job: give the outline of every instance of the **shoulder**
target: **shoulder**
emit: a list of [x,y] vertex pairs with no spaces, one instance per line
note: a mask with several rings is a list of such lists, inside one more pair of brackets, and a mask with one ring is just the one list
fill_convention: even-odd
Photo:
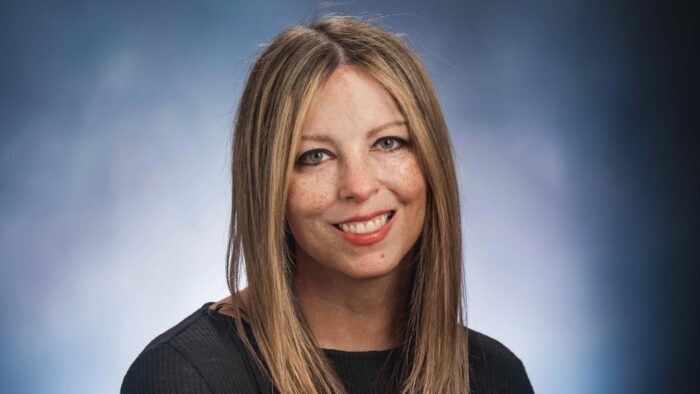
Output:
[[484,334],[468,328],[470,379],[470,385],[474,394],[491,393],[508,393],[519,394],[534,393],[524,366],[522,362],[513,352],[500,342]]
[[121,393],[171,393],[254,392],[257,386],[251,363],[250,356],[237,334],[233,320],[214,316],[208,311],[211,303],[207,303],[189,316],[151,341],[138,356],[126,373],[121,388]]

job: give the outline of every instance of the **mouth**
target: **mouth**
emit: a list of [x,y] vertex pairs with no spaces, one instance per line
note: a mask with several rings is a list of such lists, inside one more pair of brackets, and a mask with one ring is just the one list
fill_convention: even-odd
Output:
[[389,223],[395,214],[396,211],[392,210],[391,211],[385,212],[365,221],[349,222],[333,224],[334,227],[345,233],[361,235],[374,233],[379,231]]

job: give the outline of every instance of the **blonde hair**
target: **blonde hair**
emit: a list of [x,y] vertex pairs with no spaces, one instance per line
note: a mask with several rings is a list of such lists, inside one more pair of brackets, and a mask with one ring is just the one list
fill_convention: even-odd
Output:
[[[345,389],[322,351],[317,347],[294,296],[294,244],[285,222],[285,210],[288,187],[303,122],[315,95],[339,64],[352,65],[374,77],[390,92],[405,117],[417,157],[426,180],[427,198],[425,225],[415,247],[413,279],[403,344],[395,376],[398,391],[402,393],[465,393],[469,387],[467,335],[464,325],[461,229],[458,189],[450,140],[437,97],[427,74],[417,56],[394,34],[353,17],[333,16],[314,21],[308,26],[294,26],[280,33],[264,50],[252,68],[240,101],[235,121],[232,162],[232,207],[227,256],[227,273],[239,333],[259,364],[281,393],[344,393]],[[245,309],[245,318],[250,325],[262,359],[256,356],[241,322],[241,309]],[[245,306],[240,296],[241,270],[244,266],[248,285]]]

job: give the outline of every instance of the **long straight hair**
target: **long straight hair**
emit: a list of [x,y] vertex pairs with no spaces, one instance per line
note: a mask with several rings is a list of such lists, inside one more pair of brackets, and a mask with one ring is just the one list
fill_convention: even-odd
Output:
[[[345,389],[323,353],[316,344],[297,303],[294,291],[294,242],[285,221],[287,191],[304,120],[315,96],[336,68],[342,64],[354,66],[378,80],[393,97],[406,120],[420,166],[426,179],[427,191],[425,224],[415,247],[412,282],[404,338],[395,378],[397,391],[403,393],[467,393],[469,389],[467,332],[464,326],[461,228],[458,188],[450,139],[438,100],[429,78],[417,56],[398,36],[355,17],[334,16],[316,20],[307,26],[294,26],[280,33],[263,51],[251,70],[239,104],[235,120],[232,151],[232,203],[226,266],[238,331],[252,354],[281,393],[345,393]],[[239,296],[244,267],[248,286],[245,305]],[[241,322],[242,309],[255,337],[248,338]],[[253,349],[252,339],[257,343],[260,358]]]

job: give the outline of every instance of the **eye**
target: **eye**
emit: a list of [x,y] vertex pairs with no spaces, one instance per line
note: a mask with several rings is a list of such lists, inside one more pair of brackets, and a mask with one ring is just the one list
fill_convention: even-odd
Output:
[[375,145],[379,146],[382,150],[389,151],[394,151],[406,145],[406,141],[398,137],[389,136],[385,137],[379,139],[375,144]]
[[306,152],[299,156],[297,162],[302,165],[317,165],[324,161],[324,156],[328,156],[326,152],[322,150],[312,150]]

